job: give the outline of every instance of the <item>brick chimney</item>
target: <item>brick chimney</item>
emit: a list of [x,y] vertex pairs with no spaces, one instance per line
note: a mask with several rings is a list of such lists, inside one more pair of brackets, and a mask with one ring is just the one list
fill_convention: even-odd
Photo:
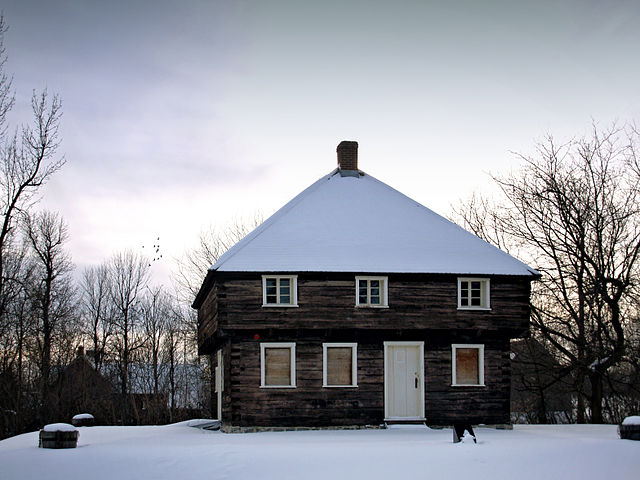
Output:
[[355,141],[342,141],[337,147],[337,155],[338,167],[340,170],[351,171],[358,171],[358,143]]

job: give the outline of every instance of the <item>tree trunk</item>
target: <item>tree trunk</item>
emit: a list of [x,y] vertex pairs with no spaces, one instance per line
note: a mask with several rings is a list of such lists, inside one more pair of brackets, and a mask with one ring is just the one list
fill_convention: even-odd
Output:
[[50,316],[51,292],[51,285],[53,281],[52,275],[53,273],[51,268],[48,268],[47,275],[45,282],[45,290],[42,302],[43,341],[42,363],[41,372],[42,381],[41,392],[41,418],[43,422],[47,422],[51,412],[49,389],[51,364],[52,326]]
[[599,424],[603,423],[602,407],[603,387],[603,375],[597,370],[588,376],[591,386],[591,395],[590,399],[591,415],[591,423],[595,424]]
[[544,389],[540,388],[539,387],[538,391],[537,414],[539,423],[544,424],[548,423],[546,404],[545,397]]
[[576,415],[576,422],[579,424],[585,424],[586,422],[585,410],[584,381],[584,375],[579,369],[576,373],[576,382],[574,390],[575,390],[577,396]]
[[121,375],[121,391],[123,398],[126,398],[128,391],[128,384],[129,380],[128,376],[129,360],[129,346],[128,329],[129,331],[128,316],[125,312],[124,319],[123,344],[122,360]]

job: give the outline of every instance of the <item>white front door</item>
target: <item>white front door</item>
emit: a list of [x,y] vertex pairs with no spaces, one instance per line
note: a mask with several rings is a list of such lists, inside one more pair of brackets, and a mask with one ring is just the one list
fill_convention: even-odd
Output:
[[423,354],[424,342],[385,342],[385,419],[424,419],[424,414]]

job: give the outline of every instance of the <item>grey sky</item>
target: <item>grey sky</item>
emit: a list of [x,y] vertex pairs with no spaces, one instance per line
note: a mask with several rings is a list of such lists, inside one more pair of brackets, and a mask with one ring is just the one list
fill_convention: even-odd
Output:
[[[202,227],[261,210],[268,215],[312,182],[335,167],[335,147],[343,138],[360,142],[360,168],[444,215],[450,204],[476,190],[491,186],[485,171],[503,172],[516,164],[509,150],[529,152],[535,139],[550,131],[562,139],[586,131],[592,118],[600,123],[638,119],[640,112],[640,1],[594,2],[264,1],[133,1],[129,2],[8,0],[2,8],[10,29],[5,39],[18,96],[15,119],[24,118],[31,89],[46,87],[62,96],[64,107],[62,150],[69,161],[47,188],[42,206],[59,210],[71,224],[71,251],[78,266],[98,262],[120,248],[138,248],[160,236],[166,257],[178,255]],[[161,278],[170,265],[153,265]]]

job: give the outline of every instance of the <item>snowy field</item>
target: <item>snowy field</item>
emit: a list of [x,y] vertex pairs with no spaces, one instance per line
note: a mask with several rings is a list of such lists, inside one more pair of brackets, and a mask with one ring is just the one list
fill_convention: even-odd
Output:
[[394,479],[397,474],[407,479],[532,479],[539,480],[636,479],[640,478],[640,441],[619,440],[615,425],[516,426],[513,431],[480,428],[476,432],[479,444],[468,443],[452,444],[452,430],[431,430],[425,427],[394,427],[387,430],[279,432],[269,433],[226,434],[193,428],[183,423],[167,426],[119,427],[80,427],[78,449],[59,450],[39,449],[37,431],[0,441],[0,478],[4,480],[23,479],[75,480],[128,479],[178,480],[187,478],[222,479]]

